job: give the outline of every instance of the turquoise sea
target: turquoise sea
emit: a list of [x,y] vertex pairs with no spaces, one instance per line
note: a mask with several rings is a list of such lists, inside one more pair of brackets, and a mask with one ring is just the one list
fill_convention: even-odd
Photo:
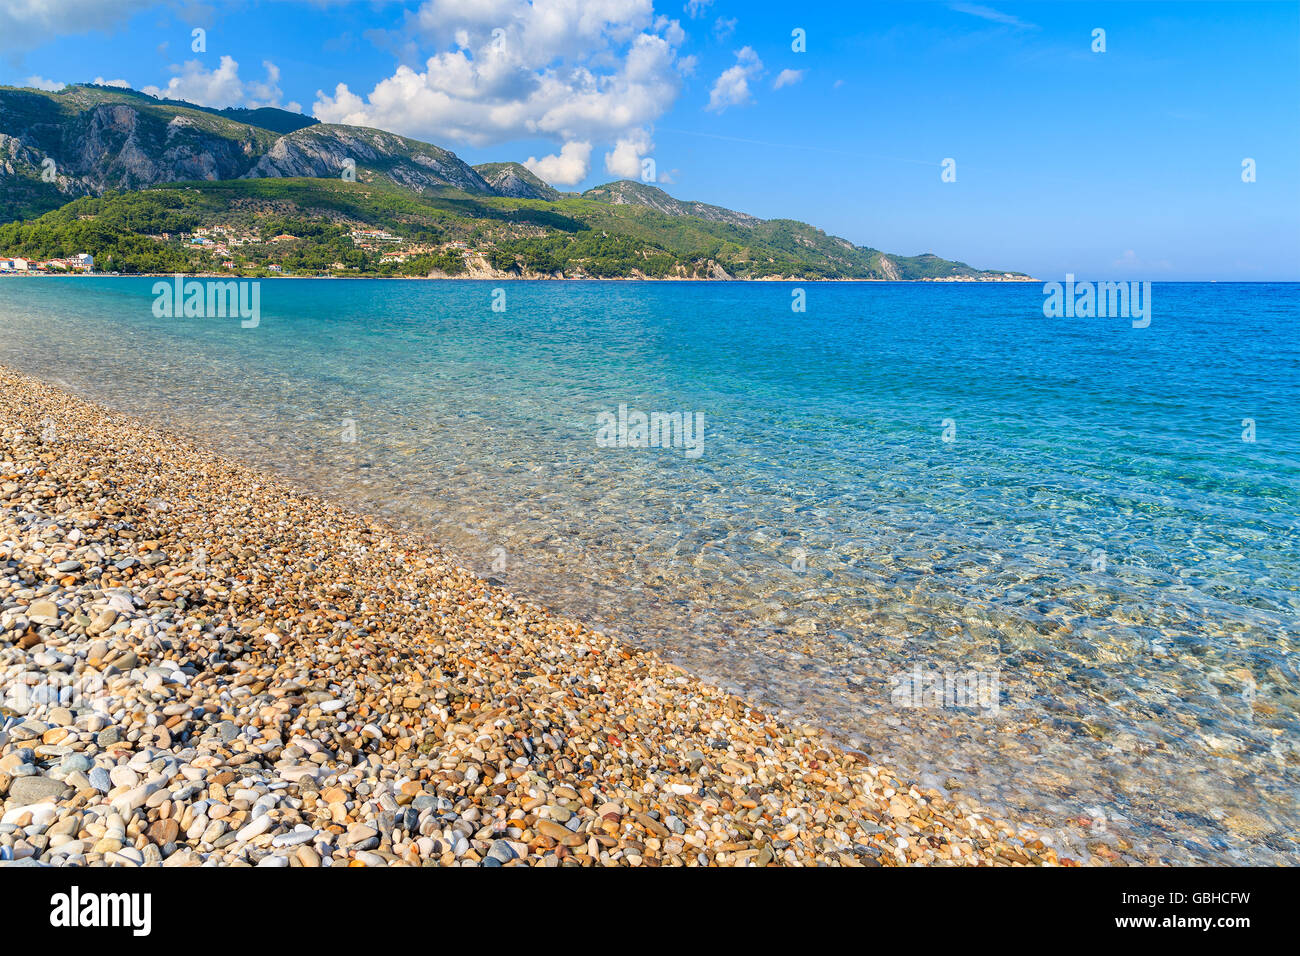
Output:
[[[256,328],[232,318],[156,318],[152,278],[0,278],[0,361],[189,436],[357,507],[424,531],[468,567],[673,660],[772,709],[807,717],[908,775],[1033,822],[1065,849],[1100,842],[1145,859],[1178,862],[1300,863],[1300,285],[1155,283],[1148,328],[1111,318],[1044,318],[1041,284],[262,281]],[[657,418],[667,442],[638,448],[637,412]],[[805,289],[807,312],[792,312],[792,288]]]

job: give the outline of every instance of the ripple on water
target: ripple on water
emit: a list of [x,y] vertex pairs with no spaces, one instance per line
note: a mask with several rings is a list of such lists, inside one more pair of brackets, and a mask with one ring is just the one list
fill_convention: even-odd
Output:
[[[1122,337],[1103,361],[1073,330],[1026,324],[1022,290],[819,289],[827,313],[813,333],[796,332],[765,319],[759,288],[568,288],[569,311],[557,314],[540,291],[521,283],[508,318],[450,310],[475,295],[473,283],[305,287],[278,282],[258,336],[203,334],[122,308],[129,285],[69,293],[44,280],[15,308],[13,285],[0,289],[0,360],[207,442],[340,500],[426,531],[470,567],[647,646],[778,712],[813,716],[846,739],[928,781],[1041,824],[1068,847],[1100,842],[1163,861],[1296,862],[1300,625],[1300,482],[1294,460],[1264,444],[1246,451],[1210,437],[1233,379],[1234,339],[1215,343],[1224,383],[1179,376],[1181,339],[1141,340],[1166,353],[1156,369]],[[710,423],[709,453],[697,460],[595,447],[594,412],[623,401],[649,409],[704,408]],[[918,668],[939,673],[997,672],[997,708],[898,706],[897,678]],[[1162,286],[1171,317],[1234,313],[1239,332],[1252,321],[1250,304]],[[1297,390],[1295,352],[1248,357],[1277,365],[1264,380]],[[1261,414],[1296,405],[1295,396],[1263,391],[1234,399]],[[673,350],[672,355],[645,354],[647,312]],[[948,414],[959,419],[958,443],[942,445],[936,426]],[[810,334],[821,339],[815,366],[804,367]],[[922,323],[927,352],[908,347]],[[1144,395],[1116,401],[1138,379]]]

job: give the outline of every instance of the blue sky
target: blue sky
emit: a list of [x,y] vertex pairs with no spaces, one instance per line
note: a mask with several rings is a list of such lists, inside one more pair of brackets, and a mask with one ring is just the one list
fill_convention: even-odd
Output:
[[[1018,269],[1043,277],[1254,280],[1300,279],[1300,3],[1177,3],[822,3],[620,0],[417,0],[406,2],[234,0],[211,4],[144,0],[21,0],[0,10],[0,84],[45,85],[101,79],[218,106],[276,104],[331,120],[378,126],[451,148],[469,162],[523,160],[563,189],[578,189],[637,173],[652,158],[659,184],[681,198],[705,200],[766,217],[796,217],[856,242],[903,254],[932,252],[980,267]],[[1255,160],[1256,182],[1242,182],[1244,159]],[[194,28],[206,30],[204,51],[192,51]],[[943,182],[943,160],[955,159],[955,181]],[[1096,29],[1105,30],[1105,52],[1092,51]],[[796,28],[806,35],[805,51],[791,49]]]

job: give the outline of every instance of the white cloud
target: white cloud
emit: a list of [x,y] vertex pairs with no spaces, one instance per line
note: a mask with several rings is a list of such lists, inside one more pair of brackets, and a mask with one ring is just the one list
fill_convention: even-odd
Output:
[[778,90],[786,86],[797,84],[803,79],[805,70],[783,69],[777,76],[773,84],[773,90]]
[[685,36],[678,21],[654,16],[651,0],[491,0],[472,6],[457,0],[428,0],[407,20],[401,41],[437,51],[415,66],[403,64],[364,96],[339,83],[331,94],[318,92],[312,111],[321,121],[377,127],[436,142],[450,140],[482,146],[512,139],[546,137],[559,143],[613,141],[630,130],[647,126],[669,109],[679,94],[683,68],[690,68],[676,53]]
[[545,181],[553,185],[572,185],[580,182],[587,177],[592,146],[590,142],[573,141],[564,144],[558,155],[549,155],[539,159],[530,157],[522,164],[528,169]]
[[729,18],[719,17],[715,20],[713,31],[716,38],[721,41],[727,39],[734,33],[738,23],[737,18]]
[[611,174],[620,178],[637,179],[642,173],[641,160],[654,148],[649,132],[643,128],[630,131],[626,136],[619,138],[613,150],[605,154],[605,168]]
[[62,36],[75,35],[118,27],[138,11],[154,4],[156,0],[53,0],[10,0],[0,5],[0,51],[26,53]]
[[279,106],[282,96],[282,91],[279,86],[280,70],[274,63],[265,59],[261,64],[266,72],[266,80],[261,83],[249,80],[245,84],[246,104],[252,107],[267,106]]
[[996,23],[1020,28],[1037,29],[1036,25],[1024,21],[1013,15],[1004,13],[990,7],[974,3],[958,2],[950,4],[950,8],[955,11],[967,14]]
[[688,0],[684,8],[690,18],[695,19],[703,15],[712,4],[714,0]]
[[162,98],[183,100],[204,106],[222,108],[240,106],[255,108],[262,106],[279,106],[282,94],[279,85],[280,70],[273,62],[263,61],[266,77],[265,82],[245,81],[239,78],[239,63],[229,56],[222,56],[218,67],[210,71],[198,60],[189,60],[181,67],[172,67],[180,72],[171,78],[165,87],[145,86],[143,92]]
[[131,89],[130,83],[124,79],[114,79],[110,80],[98,75],[93,81],[94,84],[104,86]]
[[705,110],[721,112],[730,106],[743,105],[751,101],[749,82],[761,75],[763,68],[761,60],[751,47],[747,46],[736,52],[737,63],[724,71],[717,79],[710,93],[710,100]]
[[48,79],[38,75],[34,75],[26,78],[23,82],[24,86],[51,92],[60,90],[68,84],[61,82]]

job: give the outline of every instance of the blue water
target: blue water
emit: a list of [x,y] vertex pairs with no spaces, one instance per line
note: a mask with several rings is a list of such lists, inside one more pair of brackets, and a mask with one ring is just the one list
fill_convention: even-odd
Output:
[[[508,282],[504,312],[492,311],[492,282],[280,280],[262,282],[260,325],[246,329],[235,319],[155,319],[151,279],[0,279],[0,361],[197,438],[330,496],[427,533],[468,567],[648,647],[770,708],[810,719],[917,778],[1035,822],[1065,850],[1100,842],[1142,861],[1297,863],[1300,807],[1300,286],[1259,284],[1155,284],[1151,326],[1135,330],[1127,319],[1044,319],[1039,284],[807,284],[807,313],[792,313],[789,283]],[[704,416],[702,453],[598,444],[597,415],[628,409]],[[996,701],[899,704],[896,678],[920,667],[928,673],[997,674]]]

